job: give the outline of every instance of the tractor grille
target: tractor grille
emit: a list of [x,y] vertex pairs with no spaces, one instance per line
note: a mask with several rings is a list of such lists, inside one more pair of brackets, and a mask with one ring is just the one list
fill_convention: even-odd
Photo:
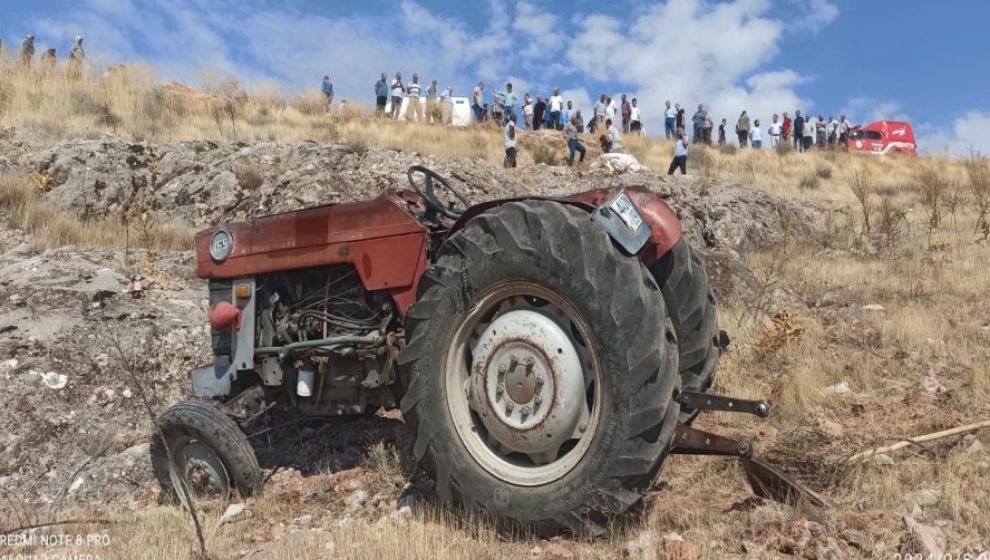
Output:
[[[222,301],[233,302],[233,280],[211,280],[209,283],[209,303],[211,307],[216,303]],[[232,330],[228,329],[226,332],[211,331],[211,344],[213,352],[215,356],[221,356],[230,357],[232,350]]]

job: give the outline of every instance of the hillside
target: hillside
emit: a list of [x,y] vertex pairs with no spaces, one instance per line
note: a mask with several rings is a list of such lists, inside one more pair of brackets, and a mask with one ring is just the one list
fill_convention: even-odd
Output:
[[408,440],[398,413],[325,422],[272,415],[255,425],[252,440],[269,478],[264,495],[245,502],[250,518],[222,525],[223,504],[202,504],[207,547],[216,558],[338,557],[343,558],[720,558],[733,557],[870,558],[910,552],[981,553],[990,549],[990,456],[988,431],[921,444],[864,462],[848,462],[854,453],[954,426],[990,419],[990,268],[990,249],[981,215],[990,203],[990,173],[985,159],[869,158],[829,152],[803,154],[691,148],[688,177],[663,175],[673,149],[667,142],[629,137],[627,149],[652,171],[626,174],[563,167],[563,142],[552,134],[526,136],[518,170],[501,169],[501,136],[498,130],[399,124],[365,117],[359,109],[329,117],[307,98],[285,101],[273,90],[245,92],[230,81],[205,93],[159,86],[142,70],[132,68],[99,82],[72,83],[5,73],[0,79],[0,416],[6,428],[0,435],[0,530],[58,520],[82,520],[63,532],[107,534],[110,546],[57,549],[114,558],[182,558],[194,553],[191,523],[182,509],[162,504],[147,459],[149,425],[140,394],[159,410],[188,394],[187,370],[210,357],[206,286],[192,274],[191,235],[204,226],[324,203],[359,200],[405,184],[408,165],[423,164],[450,178],[473,202],[522,194],[560,195],[603,186],[643,184],[662,195],[677,212],[716,285],[722,323],[733,342],[720,364],[716,391],[774,401],[774,415],[766,421],[725,414],[704,415],[698,425],[718,433],[753,436],[762,455],[836,504],[824,512],[754,499],[734,461],[679,456],[669,460],[637,522],[617,527],[609,538],[597,541],[496,533],[486,521],[435,506],[428,483],[405,472],[399,457]]

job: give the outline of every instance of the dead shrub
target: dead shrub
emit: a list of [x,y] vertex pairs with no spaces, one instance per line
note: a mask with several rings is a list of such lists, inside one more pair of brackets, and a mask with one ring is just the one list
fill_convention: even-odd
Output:
[[907,211],[894,203],[887,197],[881,197],[876,209],[876,222],[872,239],[873,245],[878,251],[890,253],[900,244],[907,230]]
[[829,165],[821,164],[817,166],[815,172],[815,176],[821,179],[827,180],[831,178],[833,173],[833,168]]
[[990,163],[987,158],[978,153],[973,153],[965,161],[966,172],[969,181],[968,185],[976,216],[974,231],[984,241],[990,240]]
[[785,310],[777,313],[772,317],[772,326],[764,332],[762,336],[756,343],[754,347],[754,357],[759,360],[768,357],[789,343],[798,339],[803,334],[803,329],[794,317]]
[[550,144],[539,142],[541,143],[535,143],[528,149],[533,159],[535,164],[543,164],[551,166],[555,166],[560,165],[562,158],[556,149]]
[[915,184],[922,196],[922,201],[926,208],[929,226],[932,230],[940,228],[941,223],[941,211],[944,200],[944,196],[949,187],[949,181],[946,175],[944,161],[934,159],[928,162],[919,164],[914,173]]
[[778,155],[782,156],[786,156],[794,151],[793,145],[789,142],[780,141],[774,150]]
[[808,190],[817,190],[820,186],[820,181],[818,173],[810,173],[801,178],[798,184],[801,189]]
[[250,191],[255,191],[263,185],[265,179],[263,170],[259,166],[248,164],[240,164],[233,166],[232,171],[236,178],[240,187],[245,190]]
[[875,206],[872,179],[869,173],[863,167],[855,167],[847,174],[847,181],[850,188],[859,205],[862,222],[861,235],[870,235],[872,226],[871,220]]
[[290,102],[290,106],[305,115],[312,116],[327,114],[327,106],[326,99],[321,92],[303,92],[294,96]]
[[735,155],[738,151],[737,146],[729,144],[725,144],[720,146],[719,146],[718,150],[720,154],[727,155]]

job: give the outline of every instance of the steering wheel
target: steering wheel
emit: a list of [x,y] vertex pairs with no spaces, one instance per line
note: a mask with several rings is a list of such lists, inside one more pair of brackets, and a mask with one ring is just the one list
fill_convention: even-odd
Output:
[[[466,198],[449,184],[447,180],[435,172],[423,166],[415,165],[408,168],[407,177],[412,188],[423,197],[427,204],[429,213],[436,211],[447,217],[455,220],[460,217],[463,211],[455,209],[455,203],[459,202],[465,210],[470,205]],[[449,193],[453,198],[444,203],[437,194],[435,182]],[[425,189],[420,189],[414,177],[418,172],[424,176]]]

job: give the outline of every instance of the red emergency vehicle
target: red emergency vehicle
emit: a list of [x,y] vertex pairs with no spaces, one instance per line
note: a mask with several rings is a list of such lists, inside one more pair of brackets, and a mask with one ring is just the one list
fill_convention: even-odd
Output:
[[850,133],[847,146],[850,152],[861,152],[881,155],[891,153],[902,153],[910,155],[917,155],[917,147],[913,130],[909,123],[900,121],[889,121],[885,120],[870,123],[864,126],[855,127]]

